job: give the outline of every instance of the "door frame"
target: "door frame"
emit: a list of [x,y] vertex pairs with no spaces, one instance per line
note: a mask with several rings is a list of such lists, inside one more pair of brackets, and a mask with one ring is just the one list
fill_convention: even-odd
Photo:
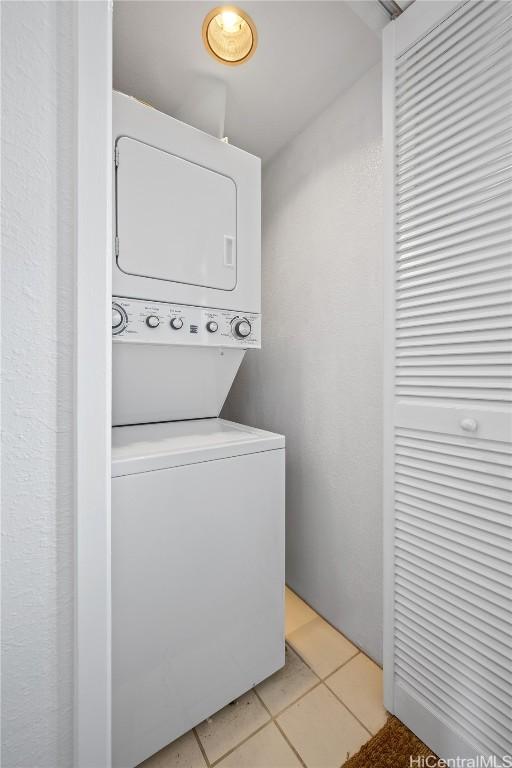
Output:
[[75,3],[75,181],[76,283],[75,346],[74,459],[75,481],[75,629],[74,768],[111,768],[111,578],[110,574],[111,432],[111,338],[108,321],[111,310],[112,192],[111,154],[112,112],[112,1],[86,2]]

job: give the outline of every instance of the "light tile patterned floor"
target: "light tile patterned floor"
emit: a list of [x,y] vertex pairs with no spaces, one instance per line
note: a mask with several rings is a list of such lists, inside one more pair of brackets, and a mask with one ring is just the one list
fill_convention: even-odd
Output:
[[286,593],[286,663],[284,668],[230,705],[141,764],[140,768],[273,768],[338,768],[383,726],[387,716],[382,701],[382,673],[380,668],[287,588]]

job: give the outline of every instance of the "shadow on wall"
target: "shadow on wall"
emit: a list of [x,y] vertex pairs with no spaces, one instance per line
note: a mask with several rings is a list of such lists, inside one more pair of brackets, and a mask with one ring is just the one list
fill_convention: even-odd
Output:
[[381,566],[382,308],[382,266],[381,69],[376,66],[336,100],[265,167],[263,177],[263,272],[262,276],[263,350],[247,354],[222,414],[234,420],[284,433],[287,439],[287,579],[290,586],[374,659],[381,661],[382,627]]

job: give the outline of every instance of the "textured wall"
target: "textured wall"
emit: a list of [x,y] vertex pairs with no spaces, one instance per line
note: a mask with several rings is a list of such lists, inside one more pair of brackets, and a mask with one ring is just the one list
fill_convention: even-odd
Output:
[[263,187],[263,351],[247,354],[222,415],[239,421],[284,433],[287,439],[287,583],[376,660],[381,660],[382,609],[381,588],[381,434],[382,218],[381,141],[381,72],[375,67],[297,136],[265,169]]
[[58,768],[72,765],[73,535],[72,437],[73,347],[73,182],[73,9],[71,3],[2,2],[2,18],[2,406],[2,768]]

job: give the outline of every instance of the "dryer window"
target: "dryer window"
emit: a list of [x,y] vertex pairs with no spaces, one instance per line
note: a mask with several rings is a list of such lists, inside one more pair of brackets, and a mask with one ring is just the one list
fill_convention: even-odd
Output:
[[123,137],[118,140],[117,195],[117,233],[119,241],[118,265],[125,273],[156,279],[226,290],[233,290],[236,285],[236,189],[233,179],[133,139]]

